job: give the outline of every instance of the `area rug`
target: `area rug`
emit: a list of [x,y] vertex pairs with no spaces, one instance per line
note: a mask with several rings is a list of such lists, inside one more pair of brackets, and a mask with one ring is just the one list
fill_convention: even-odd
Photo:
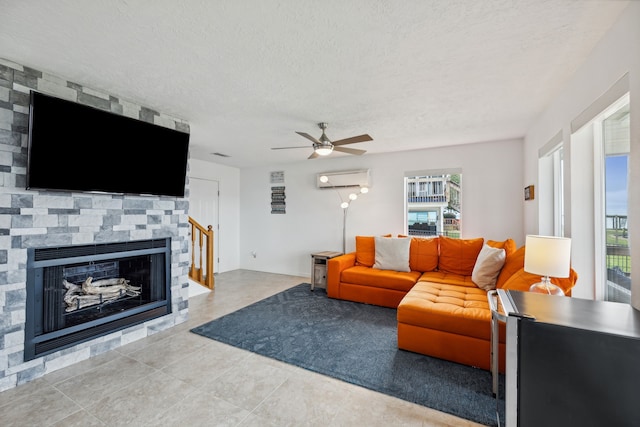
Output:
[[[491,374],[487,371],[398,349],[397,336],[396,310],[387,308],[328,298],[324,289],[310,290],[310,285],[303,283],[232,313],[192,329],[194,333],[243,349],[408,401],[486,425],[497,425],[496,410],[504,425],[504,401],[495,399],[492,394]],[[502,377],[501,391],[504,386]]]

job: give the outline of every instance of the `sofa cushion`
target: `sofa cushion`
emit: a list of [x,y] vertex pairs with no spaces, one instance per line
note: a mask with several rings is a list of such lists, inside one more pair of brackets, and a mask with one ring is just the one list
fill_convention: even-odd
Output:
[[355,236],[356,260],[356,265],[364,266],[368,267],[372,267],[375,262],[375,241],[373,236]]
[[430,282],[418,282],[402,300],[399,304],[397,314],[398,322],[455,334],[490,340],[491,329],[490,324],[491,314],[487,299],[486,292],[474,286],[468,287]]
[[393,270],[405,272],[411,271],[409,265],[409,254],[411,239],[405,238],[379,237],[375,237],[375,261],[373,267],[374,268],[385,270]]
[[438,267],[439,249],[439,240],[438,236],[433,238],[412,238],[410,248],[410,257],[409,261],[411,270],[423,272],[434,271]]
[[492,247],[500,249],[504,249],[507,256],[510,254],[514,253],[517,249],[516,242],[512,239],[508,239],[504,241],[500,241],[488,240],[485,243]]
[[[375,262],[375,236],[356,236],[355,240],[356,246],[356,265],[361,265],[369,267],[372,267]],[[384,237],[392,237],[391,234],[381,236]]]
[[480,289],[487,290],[495,289],[497,278],[504,264],[506,258],[505,249],[498,249],[485,244],[479,254],[476,261],[472,274],[472,280]]
[[516,272],[524,267],[525,246],[522,246],[514,252],[506,255],[505,263],[498,277],[496,284],[496,288],[502,288],[509,278]]
[[426,272],[421,275],[418,281],[428,281],[440,283],[469,287],[477,287],[473,282],[470,276],[465,276],[457,274],[440,271],[434,271],[430,272]]
[[[541,276],[525,272],[523,267],[522,268],[511,275],[511,276],[502,287],[502,289],[506,290],[529,291],[530,286],[541,281]],[[571,268],[569,278],[551,278],[551,282],[562,289],[566,296],[571,296],[571,290],[575,285],[577,281],[577,273]]]
[[420,276],[420,272],[402,272],[391,270],[382,270],[360,266],[353,266],[342,271],[340,278],[341,282],[360,285],[406,291],[410,290],[416,282]]
[[483,246],[484,238],[466,239],[456,239],[442,236],[439,238],[440,248],[440,254],[438,264],[438,270],[467,276],[471,276],[477,257]]

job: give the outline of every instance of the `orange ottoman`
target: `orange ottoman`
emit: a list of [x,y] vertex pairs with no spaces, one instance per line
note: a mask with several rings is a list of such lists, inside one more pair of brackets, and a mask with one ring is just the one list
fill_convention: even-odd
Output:
[[[397,309],[398,331],[398,348],[489,370],[490,366],[491,328],[491,312],[487,300],[486,291],[476,287],[423,281],[416,284],[401,301]],[[501,325],[499,351],[504,356],[504,325]],[[500,357],[500,371],[504,373],[504,357]]]

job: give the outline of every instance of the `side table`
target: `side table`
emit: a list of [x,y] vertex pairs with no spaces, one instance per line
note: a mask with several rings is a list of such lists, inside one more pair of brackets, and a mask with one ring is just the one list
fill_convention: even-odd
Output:
[[339,256],[344,254],[342,252],[325,251],[311,254],[312,261],[311,272],[311,290],[313,291],[315,287],[327,289],[326,288],[327,261],[332,258]]

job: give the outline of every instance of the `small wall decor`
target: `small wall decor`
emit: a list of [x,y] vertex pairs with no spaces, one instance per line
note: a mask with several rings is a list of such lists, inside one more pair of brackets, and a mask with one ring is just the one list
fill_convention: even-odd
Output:
[[284,176],[284,171],[274,171],[270,172],[270,183],[273,184],[284,184],[285,181]]
[[275,186],[271,188],[271,214],[286,214],[286,205],[285,198],[286,200],[285,190],[285,186]]
[[524,197],[525,201],[530,200],[534,200],[534,185],[530,185],[530,186],[525,187],[524,192]]

